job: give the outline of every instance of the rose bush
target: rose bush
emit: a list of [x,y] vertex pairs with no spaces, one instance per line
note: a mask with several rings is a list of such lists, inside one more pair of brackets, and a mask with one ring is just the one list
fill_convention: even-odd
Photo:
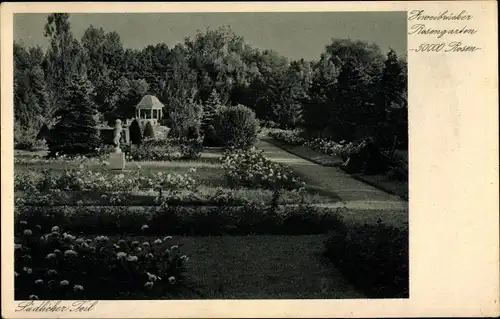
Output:
[[265,158],[262,150],[253,147],[249,149],[231,149],[225,152],[221,159],[222,165],[225,170],[225,175],[229,184],[235,187],[256,187],[272,189],[286,189],[290,190],[303,188],[305,184],[299,179],[291,169],[281,164],[273,162]]
[[15,249],[15,299],[59,299],[63,300],[72,299],[146,299],[175,296],[183,281],[186,263],[188,259],[172,241],[172,237],[168,236],[162,238],[138,241],[130,238],[110,238],[106,236],[76,236],[64,231],[57,226],[53,226],[50,230],[45,230],[39,225],[33,225],[21,220],[16,224]]
[[19,171],[15,171],[15,190],[22,191],[38,190],[43,191],[58,189],[63,190],[88,191],[131,191],[143,189],[153,189],[162,188],[167,190],[192,189],[197,185],[196,169],[191,169],[185,174],[160,172],[149,177],[142,174],[140,169],[135,171],[117,174],[112,174],[95,171],[86,168],[82,163],[78,168],[71,168],[63,170],[61,174],[51,174],[49,170],[44,170],[39,173]]
[[290,145],[303,145],[305,141],[305,140],[301,135],[299,130],[290,130],[274,129],[269,131],[268,135],[278,140]]

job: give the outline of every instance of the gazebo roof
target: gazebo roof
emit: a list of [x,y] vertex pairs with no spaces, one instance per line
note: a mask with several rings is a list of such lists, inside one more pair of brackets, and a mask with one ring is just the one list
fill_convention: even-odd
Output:
[[141,100],[136,106],[136,109],[162,109],[164,106],[155,96],[151,95],[145,95]]

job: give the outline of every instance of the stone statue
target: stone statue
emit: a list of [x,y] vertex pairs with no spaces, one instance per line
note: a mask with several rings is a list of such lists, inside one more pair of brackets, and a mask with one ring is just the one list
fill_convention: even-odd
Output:
[[115,153],[121,153],[120,144],[121,135],[122,129],[122,123],[120,119],[117,119],[115,123],[113,143],[115,147]]

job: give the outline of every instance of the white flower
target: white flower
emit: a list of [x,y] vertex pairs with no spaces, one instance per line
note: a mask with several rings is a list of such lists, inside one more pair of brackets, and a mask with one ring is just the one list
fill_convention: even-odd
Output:
[[37,279],[36,281],[35,279],[35,284],[43,284],[43,280],[41,279]]
[[15,244],[15,247],[13,248],[18,249],[22,249],[22,245],[20,244]]
[[149,289],[152,289],[153,285],[153,282],[149,282],[151,281],[147,282],[146,282],[144,286]]
[[141,228],[141,230],[145,230],[149,228],[149,226],[147,225],[142,225]]
[[82,285],[81,285],[74,285],[73,290],[76,292],[85,290],[84,289]]
[[39,299],[37,295],[32,294],[32,295],[29,296],[29,299],[32,300],[38,300]]
[[50,254],[47,254],[46,259],[55,259],[56,258],[56,254],[52,253],[48,253]]
[[63,280],[61,281],[60,282],[60,286],[65,286],[69,285],[69,281],[67,280]]
[[27,230],[24,230],[23,234],[28,236],[31,235],[32,235],[32,231],[29,229],[25,229]]
[[57,226],[53,226],[51,230],[53,232],[59,232],[60,230],[61,229]]
[[160,239],[156,239],[154,242],[154,244],[162,244],[162,240]]
[[163,241],[171,240],[173,237],[171,236],[168,236],[164,237]]
[[172,276],[168,278],[168,280],[170,284],[174,284],[176,282],[176,278],[173,276]]
[[126,257],[128,255],[124,252],[118,252],[116,256],[118,257],[116,258],[120,260]]
[[77,252],[73,250],[69,249],[70,250],[66,250],[64,253],[64,254],[66,257],[73,256],[77,256]]

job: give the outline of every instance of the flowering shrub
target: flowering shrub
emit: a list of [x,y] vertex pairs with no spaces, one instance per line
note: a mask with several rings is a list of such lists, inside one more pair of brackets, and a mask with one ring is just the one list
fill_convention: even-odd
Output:
[[170,138],[169,138],[164,140],[146,139],[138,146],[126,151],[126,158],[131,161],[169,161],[177,159],[195,159],[200,157],[203,150],[202,139]]
[[25,221],[18,221],[16,229],[15,246],[15,299],[81,299],[148,299],[157,297],[174,296],[183,282],[183,275],[188,257],[181,254],[178,245],[172,245],[172,237],[168,236],[154,240],[113,239],[106,236],[80,237],[65,232],[57,226],[53,226],[50,231],[43,230],[40,225],[31,225]]
[[292,145],[303,145],[305,141],[305,139],[304,138],[300,136],[300,131],[296,130],[288,130],[274,129],[270,131],[269,131],[268,135],[271,137],[275,138],[275,139],[286,143]]
[[283,165],[271,161],[265,158],[262,150],[253,147],[245,150],[239,149],[233,149],[225,152],[221,159],[223,167],[225,170],[225,175],[230,185],[240,187],[257,187],[273,189],[298,189],[305,186],[292,170]]
[[149,177],[145,176],[141,173],[140,169],[132,172],[116,174],[108,174],[87,169],[82,163],[78,168],[65,169],[61,174],[51,174],[47,171],[42,171],[42,174],[36,174],[29,172],[15,172],[15,190],[20,190],[24,191],[31,190],[51,190],[51,189],[84,191],[132,191],[142,189],[146,189],[165,188],[170,190],[187,189],[193,189],[197,184],[196,169],[191,169],[185,174],[172,173],[166,174],[160,172]]
[[366,146],[366,141],[364,140],[357,142],[343,143],[339,143],[329,140],[317,138],[305,142],[304,145],[328,155],[341,157],[341,158],[345,159],[351,155],[359,152],[362,148]]
[[174,153],[176,150],[170,142],[166,140],[157,140],[149,138],[143,141],[139,146],[130,148],[125,151],[127,160],[132,161],[169,161],[174,159]]
[[180,154],[182,159],[195,159],[200,158],[201,154],[203,150],[203,139],[201,138],[196,138],[192,139],[187,139],[183,140],[180,144]]
[[368,144],[365,140],[347,143],[341,142],[339,143],[334,141],[322,138],[306,139],[301,136],[299,130],[288,130],[274,129],[269,131],[268,135],[278,140],[291,145],[302,145],[318,151],[327,155],[340,157],[346,159],[353,154],[357,153]]

